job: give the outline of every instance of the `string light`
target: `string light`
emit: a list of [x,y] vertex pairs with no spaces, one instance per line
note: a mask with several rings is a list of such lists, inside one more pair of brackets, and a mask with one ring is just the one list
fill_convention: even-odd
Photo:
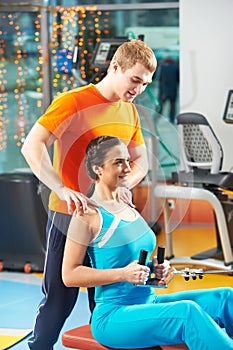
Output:
[[52,55],[53,83],[53,88],[57,94],[65,91],[68,89],[76,87],[76,83],[71,73],[72,55],[74,44],[74,39],[78,34],[79,58],[79,71],[82,79],[89,80],[98,69],[91,66],[91,60],[94,48],[96,44],[104,34],[106,37],[109,33],[109,20],[105,17],[109,17],[109,12],[104,12],[100,11],[94,6],[87,7],[85,8],[81,6],[66,8],[57,6],[56,8],[52,10],[52,25],[51,48]]
[[[79,6],[67,8],[60,6],[47,9],[51,12],[52,20],[52,28],[50,46],[50,51],[52,55],[52,86],[55,93],[60,93],[76,87],[76,82],[71,72],[74,43],[74,38],[78,35],[79,39],[78,43],[79,47],[79,68],[80,74],[83,79],[88,80],[99,70],[91,65],[91,60],[94,48],[96,44],[102,37],[109,35],[109,13],[100,11],[94,6],[85,7]],[[29,67],[26,66],[27,51],[25,50],[24,39],[27,33],[23,30],[23,25],[20,21],[21,13],[14,13],[1,14],[2,19],[9,22],[6,28],[10,26],[14,32],[15,38],[14,42],[15,54],[14,64],[16,69],[15,87],[13,91],[16,104],[13,135],[17,146],[21,147],[25,139],[25,136],[30,128],[29,121],[31,114],[29,110],[27,83],[29,76]],[[7,130],[12,119],[9,115],[9,94],[6,90],[8,83],[6,79],[7,73],[7,63],[5,57],[5,49],[4,37],[8,33],[0,31],[0,91],[1,95],[0,116],[0,151],[7,147],[7,138],[10,134]],[[34,15],[34,41],[37,47],[39,55],[36,67],[34,68],[38,78],[36,82],[36,91],[31,93],[36,100],[36,107],[41,110],[42,104],[42,94],[43,72],[42,49],[40,41],[41,18],[41,14],[39,13]]]
[[27,54],[25,50],[22,50],[23,43],[22,41],[26,34],[26,33],[21,31],[19,19],[18,15],[14,14],[12,19],[12,23],[14,27],[16,38],[14,44],[16,51],[16,58],[14,62],[16,67],[16,87],[14,90],[15,95],[15,99],[17,103],[17,109],[15,119],[15,129],[14,138],[17,146],[21,147],[25,139],[26,132],[25,128],[28,123],[27,117],[29,113],[29,106],[25,95],[26,79],[28,75],[28,70],[25,64],[25,58]]
[[39,56],[38,60],[38,64],[36,68],[36,72],[37,71],[39,75],[38,84],[36,88],[37,96],[40,98],[37,98],[37,108],[40,110],[42,106],[42,85],[43,81],[42,70],[43,61],[42,54],[42,47],[40,43],[40,37],[41,27],[41,14],[37,14],[37,16],[34,23],[35,27],[35,33],[34,40],[37,44]]
[[[25,47],[25,38],[27,34],[23,27],[24,22],[20,22],[21,13],[12,13],[4,14],[0,17],[9,24],[5,26],[6,31],[0,33],[1,37],[0,42],[0,89],[1,95],[0,118],[0,151],[7,147],[7,138],[11,137],[11,133],[7,132],[7,128],[10,127],[13,129],[13,138],[17,146],[21,147],[25,139],[27,133],[30,127],[29,122],[29,115],[31,118],[31,113],[29,113],[28,93],[27,84],[29,80],[29,73],[30,69],[27,64],[28,60],[27,59],[28,53]],[[13,109],[9,107],[10,96],[7,90],[8,82],[6,77],[9,70],[6,65],[10,63],[5,57],[5,50],[4,37],[8,35],[7,30],[10,26],[15,37],[14,44],[15,52],[14,65],[16,69],[15,86],[13,91],[16,104]],[[40,110],[42,105],[41,85],[42,81],[41,76],[41,67],[42,63],[40,58],[36,70],[40,74],[39,82],[37,85],[37,106]],[[35,27],[34,39],[38,47],[39,52],[41,48],[39,47],[40,37],[40,16],[39,14],[34,23]],[[13,119],[12,117],[12,113],[14,113]]]
[[[7,71],[6,66],[5,52],[6,46],[3,38],[1,39],[0,40],[0,92],[1,96],[0,115],[0,151],[6,149],[7,141],[7,125],[9,124],[9,120],[7,117],[8,112],[7,103],[7,99],[8,95],[6,91],[5,87],[7,83],[6,76]],[[4,32],[0,31],[0,37],[2,37],[3,33]]]
[[[9,117],[8,119],[9,110],[7,104],[8,98],[8,94],[6,90],[6,87],[8,82],[6,78],[7,74],[6,48],[4,37],[7,34],[5,30],[4,32],[0,31],[0,85],[1,100],[0,111],[0,151],[3,151],[7,146],[7,128],[9,124]],[[7,17],[6,15],[2,15],[1,19],[6,21]]]

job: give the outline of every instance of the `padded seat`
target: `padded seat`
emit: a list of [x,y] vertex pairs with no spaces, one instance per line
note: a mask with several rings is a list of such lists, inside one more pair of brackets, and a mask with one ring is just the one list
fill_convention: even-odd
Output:
[[[89,324],[87,325],[81,326],[70,330],[63,333],[62,338],[62,344],[66,347],[82,350],[107,350],[112,349],[114,348],[107,347],[100,344],[94,339],[91,332],[90,326]],[[186,350],[188,349],[186,345],[184,344],[176,344],[178,345],[162,346],[157,346],[148,348],[140,349],[130,349],[133,350],[176,350],[181,349]],[[116,348],[113,350],[125,350],[123,349],[116,349]]]

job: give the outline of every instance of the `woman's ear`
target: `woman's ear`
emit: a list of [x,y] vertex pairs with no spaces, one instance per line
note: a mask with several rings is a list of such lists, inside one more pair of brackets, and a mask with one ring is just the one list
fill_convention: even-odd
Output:
[[99,176],[100,174],[100,167],[96,165],[95,164],[92,168],[92,170],[93,170],[95,174]]

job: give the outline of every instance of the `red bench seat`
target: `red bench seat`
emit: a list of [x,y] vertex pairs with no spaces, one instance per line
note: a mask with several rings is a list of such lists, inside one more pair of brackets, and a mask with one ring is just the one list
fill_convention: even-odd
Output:
[[[91,333],[90,325],[85,325],[70,330],[63,333],[62,338],[62,344],[66,347],[68,347],[81,350],[106,350],[113,349],[99,344],[93,337]],[[181,349],[186,350],[188,349],[186,345],[184,344],[176,344],[178,345],[162,346],[157,346],[149,348],[142,349],[130,349],[133,350],[176,350]],[[115,350],[125,350],[123,349],[114,349]]]

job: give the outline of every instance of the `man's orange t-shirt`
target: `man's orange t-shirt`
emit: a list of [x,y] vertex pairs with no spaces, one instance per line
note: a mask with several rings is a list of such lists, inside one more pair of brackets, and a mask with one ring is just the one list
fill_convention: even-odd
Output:
[[[87,86],[71,90],[56,97],[45,113],[38,119],[38,123],[50,131],[56,138],[54,145],[53,163],[55,170],[61,178],[63,183],[68,187],[86,194],[91,182],[84,165],[85,153],[87,146],[91,140],[99,136],[109,135],[121,138],[128,147],[130,153],[130,148],[135,147],[144,143],[140,125],[140,120],[134,104],[121,101],[114,102],[110,102],[103,97],[98,91],[93,84]],[[67,213],[67,205],[65,201],[61,201],[55,193],[51,192],[49,203],[49,208],[54,211]]]

